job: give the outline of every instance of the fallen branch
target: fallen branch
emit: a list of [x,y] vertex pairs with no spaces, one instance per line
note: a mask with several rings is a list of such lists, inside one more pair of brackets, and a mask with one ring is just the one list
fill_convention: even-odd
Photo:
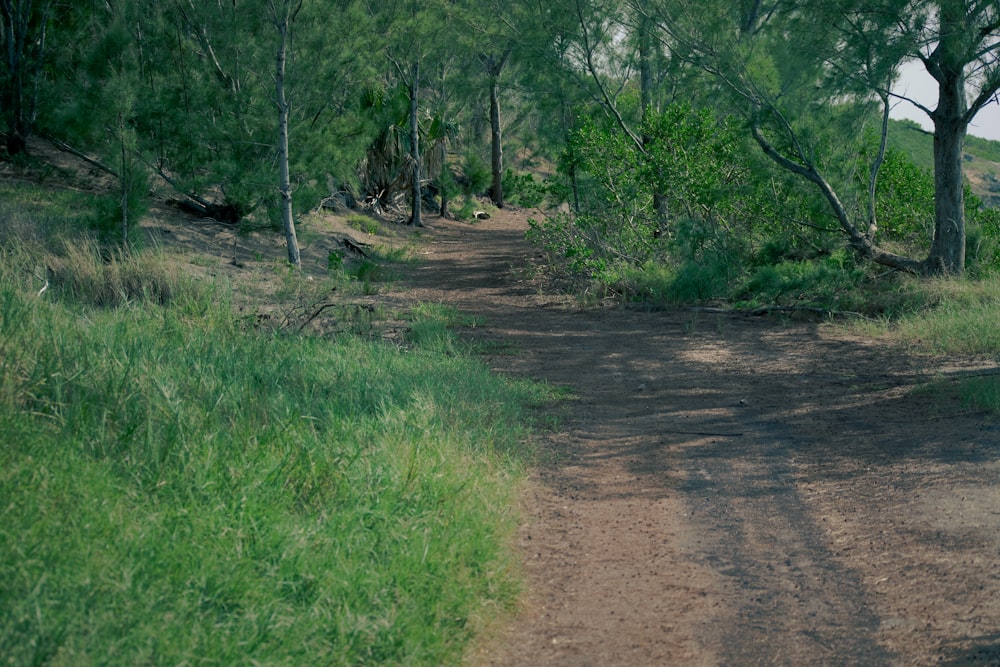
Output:
[[358,242],[347,236],[342,236],[338,239],[340,244],[344,249],[357,254],[363,258],[367,258],[369,256],[362,246],[367,247],[369,245]]
[[297,333],[301,333],[307,325],[328,308],[338,305],[334,303],[323,303],[297,328]]
[[759,306],[761,307],[749,308],[697,307],[690,308],[691,311],[718,314],[727,314],[753,316],[761,316],[776,313],[783,313],[802,312],[823,315],[830,317],[850,317],[870,320],[874,319],[860,312],[848,311],[840,311],[827,308],[804,306]]
[[100,170],[118,179],[120,174],[113,169],[105,165],[99,161],[85,154],[81,151],[54,137],[47,135],[40,135],[61,151],[69,153],[81,159]]
[[854,317],[868,319],[865,315],[852,311],[839,311],[826,308],[803,306],[763,306],[745,311],[750,315],[760,316],[773,313],[792,312],[805,312],[819,314],[834,317]]

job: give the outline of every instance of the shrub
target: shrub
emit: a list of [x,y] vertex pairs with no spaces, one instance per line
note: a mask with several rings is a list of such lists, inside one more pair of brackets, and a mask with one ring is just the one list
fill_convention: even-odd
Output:
[[544,183],[536,181],[532,173],[516,173],[508,168],[503,175],[503,187],[505,198],[509,204],[528,208],[540,206],[546,198],[547,189]]
[[464,186],[467,197],[483,193],[490,185],[492,178],[491,168],[477,153],[470,151],[464,156],[462,173],[464,177]]

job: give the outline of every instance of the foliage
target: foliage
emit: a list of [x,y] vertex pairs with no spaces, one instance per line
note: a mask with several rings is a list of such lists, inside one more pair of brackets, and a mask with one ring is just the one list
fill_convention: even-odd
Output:
[[967,237],[967,269],[971,277],[983,277],[1000,274],[1000,209],[984,207],[975,197],[967,193],[967,214],[969,218],[966,229]]
[[532,223],[530,236],[556,258],[562,258],[570,272],[605,279],[623,289],[635,283],[635,267],[665,264],[676,267],[669,272],[679,293],[699,300],[724,297],[765,246],[766,238],[782,238],[784,251],[793,255],[800,244],[807,253],[830,242],[807,229],[793,232],[794,224],[815,204],[794,183],[760,179],[758,157],[742,140],[731,121],[717,120],[711,112],[676,104],[658,114],[650,113],[640,129],[645,140],[641,148],[612,125],[588,122],[574,133],[562,169],[572,168],[581,193],[578,214],[560,214]]
[[879,173],[876,201],[876,214],[880,230],[886,239],[904,243],[919,250],[926,252],[929,247],[933,232],[934,189],[933,176],[931,172],[919,166],[900,150],[889,149]]
[[548,194],[546,183],[537,181],[530,172],[517,173],[508,168],[504,173],[503,180],[503,190],[506,201],[509,205],[531,208],[540,206],[544,203]]
[[463,157],[462,168],[463,184],[465,195],[469,197],[482,194],[490,184],[492,177],[490,167],[476,151],[467,151]]
[[[823,202],[792,179],[782,179],[762,166],[754,149],[741,142],[736,124],[675,104],[640,125],[646,143],[641,149],[613,124],[588,121],[574,134],[561,169],[573,168],[581,193],[579,214],[560,213],[532,221],[529,236],[547,250],[554,264],[629,298],[674,303],[725,299],[748,305],[795,305],[878,314],[895,309],[891,299],[879,298],[873,270],[866,270],[844,255],[843,233],[833,224],[817,224],[827,218]],[[914,164],[903,151],[890,147],[880,171],[876,190],[875,211],[880,241],[908,252],[927,252],[933,230],[934,187],[932,174]],[[969,270],[978,276],[997,267],[998,216],[967,191],[966,200],[969,223]],[[866,206],[867,168],[878,143],[872,139],[838,150],[852,160],[841,167],[842,174],[857,179],[857,198],[850,205],[859,210]],[[834,141],[838,134],[829,128],[826,139],[817,131],[812,140]]]
[[758,267],[742,286],[740,294],[748,305],[804,306],[822,309],[855,311],[868,309],[856,300],[867,275],[845,249],[841,249],[827,256],[803,261],[787,261]]

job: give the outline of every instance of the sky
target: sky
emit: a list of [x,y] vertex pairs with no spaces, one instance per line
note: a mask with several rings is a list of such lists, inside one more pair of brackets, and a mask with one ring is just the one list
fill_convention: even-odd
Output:
[[[915,99],[932,110],[937,102],[936,83],[926,71],[921,63],[914,61],[903,66],[899,81],[894,89],[896,93]],[[970,124],[968,133],[971,135],[1000,141],[1000,105],[994,100],[980,111]],[[896,104],[890,114],[892,118],[913,120],[929,131],[932,127],[930,120],[925,113],[908,102],[896,100]]]

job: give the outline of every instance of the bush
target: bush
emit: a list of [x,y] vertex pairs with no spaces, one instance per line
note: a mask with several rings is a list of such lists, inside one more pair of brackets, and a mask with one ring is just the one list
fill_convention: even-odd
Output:
[[492,173],[491,168],[477,153],[469,151],[464,157],[462,173],[464,177],[464,183],[465,193],[467,197],[480,194],[486,191],[490,184],[492,179]]
[[503,175],[503,187],[505,199],[511,205],[531,208],[539,206],[546,200],[547,189],[544,183],[536,181],[531,173],[516,173],[509,169]]
[[[786,234],[787,220],[801,216],[814,204],[793,181],[760,179],[760,150],[749,145],[728,122],[678,103],[658,114],[648,114],[642,126],[643,150],[611,123],[586,122],[573,134],[560,166],[563,179],[576,185],[572,191],[579,194],[579,209],[574,215],[562,214],[531,224],[530,238],[544,248],[567,271],[622,289],[624,284],[636,284],[637,271],[644,267],[671,266],[671,301],[684,294],[698,301],[727,295],[753,257],[752,247],[764,238]],[[656,272],[654,293],[662,294],[663,272]],[[636,294],[650,293],[640,286]]]
[[755,304],[796,305],[837,308],[842,303],[841,295],[853,294],[865,278],[865,274],[855,264],[847,249],[843,248],[828,256],[806,261],[788,261],[760,266],[751,274],[742,288],[741,297]]

